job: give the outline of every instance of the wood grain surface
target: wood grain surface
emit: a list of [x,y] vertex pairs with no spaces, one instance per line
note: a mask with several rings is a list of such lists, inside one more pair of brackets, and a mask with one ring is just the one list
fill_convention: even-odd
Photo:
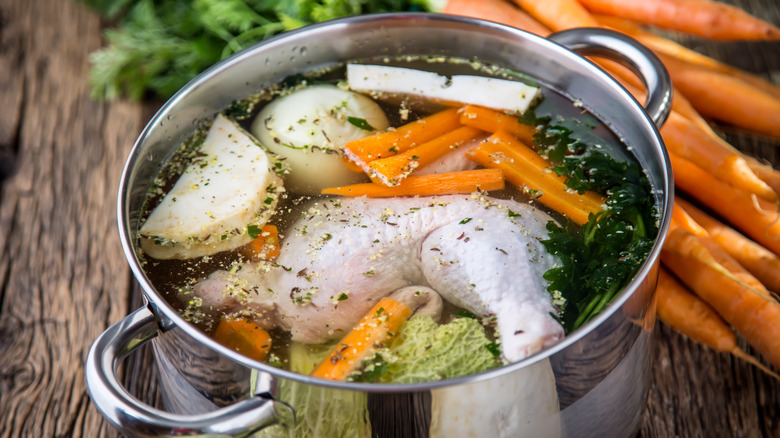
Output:
[[[104,329],[141,305],[140,294],[121,251],[116,222],[116,192],[124,161],[134,141],[160,103],[97,102],[90,99],[88,85],[89,54],[102,45],[101,32],[105,26],[96,13],[74,0],[0,0],[0,437],[118,436],[94,408],[85,388],[84,363],[92,342]],[[742,362],[695,344],[659,324],[656,337],[653,382],[639,437],[780,437],[780,383]],[[705,53],[780,83],[780,46],[776,43],[714,43],[690,38],[683,42]],[[141,400],[158,405],[159,397],[150,351],[143,350],[126,361],[122,374],[126,387]],[[778,166],[780,142],[723,127],[723,133],[739,147]],[[740,7],[780,25],[780,4],[774,0],[733,0]]]

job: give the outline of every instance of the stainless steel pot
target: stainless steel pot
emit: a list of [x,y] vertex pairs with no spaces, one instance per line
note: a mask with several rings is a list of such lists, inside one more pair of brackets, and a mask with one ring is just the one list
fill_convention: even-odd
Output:
[[[567,436],[586,437],[629,436],[637,431],[649,388],[651,360],[651,336],[655,313],[652,299],[657,273],[659,251],[668,226],[673,188],[668,158],[655,126],[664,122],[671,102],[671,85],[662,64],[647,50],[625,37],[600,29],[582,29],[556,33],[547,40],[506,26],[464,18],[429,14],[388,14],[353,17],[311,26],[262,42],[215,65],[183,88],[151,120],[136,143],[127,162],[120,187],[118,206],[119,228],[127,260],[144,291],[147,304],[105,331],[94,343],[87,362],[87,384],[96,406],[113,425],[128,433],[173,436],[190,435],[245,436],[267,426],[292,424],[298,406],[279,389],[289,384],[320,386],[325,405],[343,397],[365,397],[365,412],[357,412],[374,436]],[[387,54],[443,55],[478,60],[528,74],[582,104],[613,129],[632,148],[656,190],[656,199],[662,214],[659,237],[647,261],[622,295],[595,319],[552,348],[523,361],[477,375],[422,384],[388,385],[327,382],[280,370],[242,356],[222,346],[185,321],[151,285],[139,263],[136,237],[139,224],[139,211],[154,176],[182,139],[191,133],[194,121],[212,115],[222,108],[285,77],[319,66]],[[124,356],[151,340],[168,413],[154,409],[136,400],[122,388],[114,372]],[[646,83],[650,95],[644,109],[614,81],[580,55],[596,55],[616,59],[632,67]]]

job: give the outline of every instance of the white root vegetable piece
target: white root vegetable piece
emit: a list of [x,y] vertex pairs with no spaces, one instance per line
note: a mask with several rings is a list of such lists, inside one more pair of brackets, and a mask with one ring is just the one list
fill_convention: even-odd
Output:
[[316,85],[303,88],[273,101],[264,107],[253,122],[252,133],[271,151],[286,159],[291,172],[284,179],[288,190],[295,193],[312,195],[319,194],[323,188],[353,184],[367,179],[364,174],[351,171],[341,159],[344,146],[350,141],[365,137],[377,130],[383,130],[390,125],[382,109],[369,97],[330,85]]
[[188,166],[173,187],[153,210],[140,229],[141,245],[146,254],[156,259],[186,259],[204,256],[236,248],[251,241],[252,229],[257,229],[266,223],[274,211],[279,194],[284,191],[281,179],[275,171],[276,163],[250,135],[224,116],[218,115],[213,122],[196,158]]
[[541,93],[539,88],[516,81],[469,75],[455,75],[450,78],[431,72],[405,68],[375,65],[348,64],[347,69],[347,78],[350,89],[360,92],[375,92],[398,93],[417,95],[446,102],[453,102],[478,105],[499,110],[522,114],[540,97]]

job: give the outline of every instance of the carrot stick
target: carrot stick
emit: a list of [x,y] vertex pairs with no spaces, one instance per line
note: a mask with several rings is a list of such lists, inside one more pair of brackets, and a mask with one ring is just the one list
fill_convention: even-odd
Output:
[[777,255],[780,255],[780,214],[777,204],[753,197],[749,193],[729,185],[719,180],[693,163],[674,154],[670,153],[676,187],[708,207],[753,239]]
[[738,345],[736,335],[711,306],[690,292],[662,267],[659,272],[659,276],[656,290],[657,312],[659,319],[676,331],[719,352],[729,353],[754,365],[776,379],[780,379],[778,375],[741,349]]
[[321,194],[329,194],[355,197],[360,196],[366,196],[371,198],[380,197],[411,196],[427,196],[466,193],[472,193],[476,191],[486,191],[501,190],[505,188],[504,177],[502,171],[495,169],[476,169],[437,174],[433,174],[410,176],[403,180],[399,185],[392,187],[374,183],[364,183],[323,189]]
[[250,358],[260,361],[264,361],[270,350],[272,342],[268,332],[252,321],[242,318],[236,319],[223,316],[213,336],[216,341],[241,354]]
[[443,11],[444,13],[482,19],[492,21],[521,29],[537,35],[546,37],[551,33],[549,29],[532,17],[517,7],[503,0],[482,0],[478,1],[468,0],[448,0]]
[[479,129],[487,132],[494,133],[500,130],[503,130],[513,135],[525,144],[530,145],[534,145],[534,136],[537,128],[521,123],[518,117],[483,107],[472,105],[467,105],[461,110],[460,119],[461,124]]
[[384,296],[336,346],[324,360],[312,371],[311,376],[330,380],[345,381],[350,374],[355,371],[377,346],[391,340],[398,332],[401,326],[413,312],[406,304]]
[[559,176],[552,171],[548,162],[531,148],[523,144],[509,133],[499,130],[486,141],[479,146],[468,152],[468,157],[484,167],[499,169],[503,171],[506,178],[516,186],[524,189],[541,202],[556,211],[568,217],[577,224],[581,225],[588,222],[590,214],[595,214],[601,211],[601,205],[606,201],[599,195],[591,192],[587,192],[581,195],[568,189],[565,184],[565,178]]
[[753,131],[780,138],[780,99],[734,76],[684,62],[669,56],[659,54],[671,76],[675,85],[701,114]]
[[543,1],[535,0],[514,0],[514,2],[533,17],[552,30],[557,31],[578,27],[597,27],[598,23],[584,7],[576,0],[547,0]]
[[769,289],[776,292],[780,290],[780,258],[767,249],[728,226],[719,221],[687,201],[677,197],[675,203],[680,205],[697,223],[706,230],[710,237],[715,242],[757,278],[764,285]]
[[[780,304],[742,282],[713,260],[703,264],[700,257],[691,256],[697,252],[708,252],[698,243],[698,239],[681,229],[668,235],[662,253],[662,261],[666,267],[673,271],[680,280],[687,285],[701,298],[711,306],[732,326],[744,337],[747,342],[763,355],[766,360],[776,367],[780,367],[780,336],[777,336],[777,327],[780,327]],[[687,235],[695,239],[686,239]]]
[[280,255],[280,247],[279,243],[278,230],[275,225],[266,224],[261,229],[259,235],[248,244],[245,249],[245,254],[249,257],[258,260],[274,260]]
[[345,147],[345,158],[359,166],[368,173],[368,162],[385,157],[392,156],[433,139],[455,129],[460,126],[458,108],[451,108],[404,125],[398,128],[349,142]]
[[721,180],[738,188],[757,195],[769,201],[777,201],[777,196],[773,189],[769,186],[755,174],[741,154],[735,150],[725,148],[710,135],[703,131],[694,123],[680,115],[672,112],[660,131],[669,150],[681,157],[689,160]]
[[608,0],[579,0],[590,12],[624,17],[642,23],[718,40],[751,40],[780,39],[780,29],[771,24],[759,19],[736,7],[708,0],[664,0],[642,1]]
[[379,183],[389,186],[397,186],[405,178],[415,170],[426,166],[432,163],[442,156],[481,135],[482,131],[478,129],[466,126],[462,126],[438,137],[393,156],[374,160],[368,163],[369,170],[368,174],[375,183]]

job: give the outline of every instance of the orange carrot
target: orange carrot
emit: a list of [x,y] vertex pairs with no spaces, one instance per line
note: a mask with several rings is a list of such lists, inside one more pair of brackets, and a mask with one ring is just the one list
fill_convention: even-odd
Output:
[[379,183],[389,186],[397,186],[405,178],[415,170],[426,166],[432,163],[442,156],[481,135],[482,131],[478,129],[466,126],[462,126],[420,145],[416,146],[396,155],[371,161],[368,165],[369,169],[368,173],[374,183]]
[[278,230],[275,225],[266,224],[261,229],[259,235],[246,246],[245,254],[250,257],[259,260],[274,260],[280,255],[280,247],[279,243]]
[[724,218],[731,224],[774,253],[780,256],[780,214],[777,204],[753,197],[749,193],[729,185],[719,180],[693,163],[670,152],[676,187],[686,193]]
[[744,337],[747,342],[763,355],[765,359],[775,366],[780,368],[780,336],[777,336],[777,327],[780,327],[780,304],[758,291],[750,287],[728,272],[724,267],[713,261],[702,263],[703,258],[695,253],[706,253],[707,249],[698,244],[699,240],[682,229],[668,234],[662,253],[662,263],[672,271],[701,298],[711,306],[732,326]]
[[701,114],[753,131],[780,138],[780,99],[773,96],[735,76],[687,63],[666,55],[659,54],[671,76],[675,85]]
[[[683,239],[690,240],[689,244],[703,249],[693,255],[697,257],[701,257],[700,261],[704,263],[715,263],[727,270],[732,275],[754,289],[767,296],[772,296],[766,288],[760,281],[747,270],[734,258],[725,251],[720,245],[710,238],[709,233],[699,224],[683,209],[679,203],[675,202],[673,213],[672,222],[669,231],[669,235],[682,232],[689,234]],[[686,218],[681,220],[682,217]]]
[[412,310],[405,304],[388,297],[383,297],[336,346],[324,360],[312,371],[311,376],[330,380],[343,381],[361,365],[362,361],[368,358],[374,349],[392,339],[398,332],[401,326],[408,318],[412,314]]
[[769,289],[776,292],[780,290],[780,258],[767,249],[711,216],[687,201],[677,197],[675,204],[682,206],[691,217],[706,230],[710,237],[715,242],[757,278],[764,285]]
[[[746,161],[752,170],[777,193],[780,193],[780,171],[774,169],[771,165],[760,162],[758,159],[750,156],[745,156]],[[717,136],[713,130],[712,134]]]
[[[621,32],[633,37],[655,52],[664,54],[692,64],[735,76],[773,95],[780,99],[780,87],[760,77],[716,60],[686,47],[678,43],[647,31],[634,22],[621,17],[593,14],[600,24]],[[680,95],[675,94],[675,100]]]
[[663,0],[641,1],[609,0],[579,0],[590,12],[624,17],[638,22],[718,40],[749,40],[780,39],[780,29],[733,6],[707,0]]
[[601,205],[606,201],[603,197],[590,191],[581,195],[568,189],[565,184],[565,178],[559,176],[552,171],[548,162],[532,149],[507,132],[499,130],[486,141],[467,153],[468,157],[484,167],[499,169],[503,171],[506,178],[516,186],[524,189],[535,198],[552,209],[568,217],[576,223],[581,225],[587,223],[590,214],[595,214],[601,211]]
[[451,108],[404,125],[398,128],[349,142],[345,147],[345,158],[361,167],[366,173],[368,162],[385,157],[392,156],[424,143],[453,130],[460,126],[458,108]]
[[736,335],[711,306],[690,292],[665,269],[661,267],[656,290],[657,308],[657,314],[660,320],[678,332],[719,352],[729,353],[756,366],[776,379],[780,379],[778,375],[770,370],[753,357],[749,355],[738,346]]
[[681,157],[689,160],[721,180],[738,188],[757,195],[769,201],[777,201],[777,196],[774,190],[770,187],[755,174],[747,163],[742,154],[733,149],[726,149],[710,135],[703,131],[694,123],[679,114],[672,112],[660,131],[666,144],[670,151]]
[[543,1],[535,0],[514,0],[514,2],[533,17],[552,30],[557,31],[578,27],[597,27],[598,23],[584,7],[576,0],[547,0]]
[[213,336],[216,341],[243,355],[258,361],[264,361],[270,350],[272,342],[271,338],[268,332],[252,321],[242,318],[234,319],[236,318],[223,317],[220,322]]
[[445,13],[487,20],[515,27],[535,34],[541,36],[547,36],[551,33],[550,30],[526,13],[515,6],[503,0],[482,0],[478,1],[468,0],[448,0],[443,11]]
[[410,176],[403,180],[399,185],[392,187],[374,183],[364,183],[323,189],[321,194],[329,194],[355,197],[360,196],[366,196],[371,198],[382,197],[409,196],[424,196],[469,193],[477,191],[491,191],[505,189],[504,174],[498,169],[476,169],[437,174],[431,174]]
[[534,134],[537,132],[535,127],[521,123],[518,117],[483,107],[472,105],[467,105],[462,110],[460,116],[460,122],[464,125],[473,127],[487,132],[494,133],[499,130],[503,130],[513,135],[529,146],[534,144]]

